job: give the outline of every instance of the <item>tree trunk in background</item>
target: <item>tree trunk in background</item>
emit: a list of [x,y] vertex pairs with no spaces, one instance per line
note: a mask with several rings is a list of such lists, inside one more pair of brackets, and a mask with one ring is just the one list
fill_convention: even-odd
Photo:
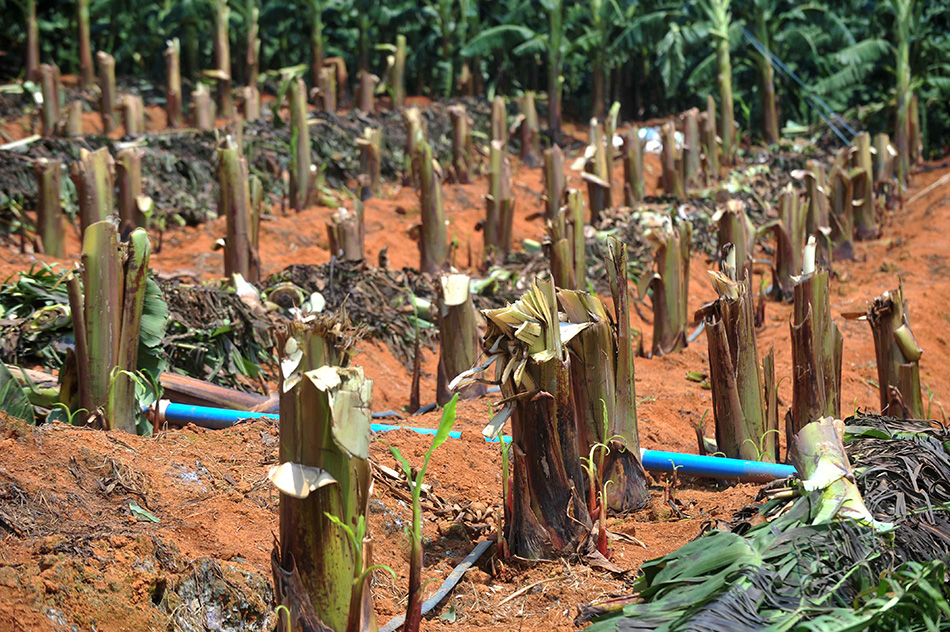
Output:
[[604,120],[605,110],[605,72],[602,51],[597,51],[594,55],[592,61],[592,105],[591,116],[600,120]]
[[115,62],[113,56],[100,50],[97,55],[101,96],[100,97],[100,109],[103,125],[103,133],[107,135],[112,132],[116,125],[114,112],[116,95],[115,72]]
[[26,12],[26,44],[25,67],[25,78],[36,83],[39,77],[39,67],[40,63],[39,44],[38,27],[36,15],[36,4],[35,0],[27,0],[25,14]]
[[548,11],[550,26],[548,48],[548,105],[549,109],[548,122],[549,131],[553,142],[557,142],[560,136],[561,124],[561,58],[560,47],[562,35],[562,6],[560,0],[556,0],[556,7]]
[[312,85],[317,86],[320,78],[319,74],[323,66],[324,56],[323,24],[322,17],[322,6],[317,2],[314,7],[314,12],[311,36],[311,50],[312,56],[311,75]]
[[91,48],[90,27],[90,20],[88,0],[77,0],[80,77],[83,88],[87,88],[93,85],[95,80]]
[[227,0],[218,0],[217,11],[215,17],[215,31],[214,50],[215,66],[221,75],[217,80],[217,94],[219,115],[230,120],[234,115],[233,102],[231,94],[231,71],[229,33],[228,24],[230,9],[227,4]]
[[[774,69],[770,58],[760,55],[759,62],[763,116],[763,137],[767,143],[772,144],[777,142],[780,137],[780,132],[775,93],[774,78]],[[770,49],[766,19],[765,8],[759,8],[756,13],[756,36],[766,49]]]
[[730,44],[728,36],[718,38],[717,50],[718,70],[718,79],[720,94],[721,124],[720,134],[722,139],[722,157],[724,162],[731,165],[734,161],[735,143],[734,109],[732,87],[732,75],[730,53]]
[[897,121],[895,133],[895,143],[898,154],[898,179],[902,187],[909,181],[910,159],[910,144],[909,137],[910,115],[909,109],[912,98],[910,83],[911,75],[909,57],[910,23],[910,13],[914,0],[899,0],[895,3],[897,10],[896,20],[897,48],[896,70],[897,78]]

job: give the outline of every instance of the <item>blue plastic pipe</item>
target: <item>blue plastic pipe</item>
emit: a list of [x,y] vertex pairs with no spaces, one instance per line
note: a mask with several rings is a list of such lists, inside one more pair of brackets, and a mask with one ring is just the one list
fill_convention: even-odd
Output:
[[[160,401],[158,407],[158,424],[165,422],[177,426],[183,426],[192,423],[198,426],[211,429],[224,429],[243,421],[257,419],[266,419],[279,422],[279,415],[275,414],[186,405]],[[370,428],[374,432],[383,432],[401,429],[406,429],[421,434],[435,435],[437,429],[411,427],[377,423],[373,423]],[[449,437],[460,438],[462,434],[458,431],[451,431]]]
[[[644,469],[653,472],[678,472],[686,475],[756,482],[766,482],[787,477],[796,474],[794,466],[789,465],[662,451],[641,449],[641,459]],[[243,421],[262,418],[278,421],[280,416],[275,414],[176,404],[161,400],[157,407],[157,422],[180,426],[192,423],[201,427],[213,429],[224,429]],[[373,432],[384,432],[399,429],[405,429],[419,434],[434,435],[437,429],[374,423],[370,426]],[[452,431],[450,437],[461,438],[461,431]],[[510,436],[503,436],[502,441],[510,442]]]
[[[797,473],[796,467],[790,465],[681,453],[641,449],[641,462],[645,470],[652,472],[671,472],[675,470],[682,474],[724,479],[733,479],[749,482],[766,482],[786,478]],[[510,444],[511,436],[501,436],[502,441]],[[485,440],[491,442],[498,442],[497,438]]]
[[641,459],[644,469],[654,472],[673,472],[675,468],[678,472],[694,476],[703,476],[713,478],[738,479],[743,481],[762,482],[785,478],[796,474],[796,468],[791,465],[679,453],[641,449]]

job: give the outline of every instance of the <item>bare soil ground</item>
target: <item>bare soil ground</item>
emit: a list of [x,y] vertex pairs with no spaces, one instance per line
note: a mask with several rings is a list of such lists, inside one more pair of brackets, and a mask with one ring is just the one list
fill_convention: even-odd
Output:
[[[277,529],[277,493],[266,483],[266,470],[276,459],[276,427],[263,421],[221,432],[188,427],[143,438],[56,425],[34,429],[5,419],[0,424],[0,630],[139,630],[272,629],[270,552]],[[857,408],[879,409],[873,343],[867,323],[842,320],[839,314],[863,309],[868,300],[903,281],[915,334],[923,349],[921,379],[933,418],[945,420],[950,393],[950,186],[942,185],[886,216],[882,239],[856,243],[857,261],[836,263],[831,308],[844,335],[843,415]],[[577,604],[625,591],[629,580],[567,561],[499,565],[486,555],[423,626],[426,630],[571,630]],[[452,506],[500,509],[500,465],[499,447],[484,443],[479,432],[489,417],[488,400],[460,403],[457,426],[463,438],[447,442],[435,455],[427,479],[445,515],[429,510],[425,524],[427,592],[431,591],[493,526],[469,531],[451,525]],[[636,536],[645,546],[616,541],[611,561],[633,572],[643,561],[668,553],[697,535],[705,520],[726,518],[753,499],[758,487],[662,478],[654,481],[652,507],[609,524],[611,530]],[[702,336],[685,351],[661,358],[636,360],[641,440],[644,447],[695,453],[695,425],[711,406],[710,393],[685,377],[688,370],[707,370],[706,344]],[[405,608],[409,551],[404,529],[411,515],[402,490],[378,481],[370,519],[375,561],[393,567],[398,580],[377,573],[374,590],[378,620],[382,624]],[[262,260],[265,274],[294,263],[326,263],[329,259],[324,222],[333,209],[314,207],[297,214],[276,216],[262,224]],[[419,215],[415,191],[394,185],[366,204],[367,256],[373,262],[385,247],[392,267],[417,266],[418,253],[408,231]],[[169,232],[151,265],[160,272],[215,279],[224,265],[210,245],[225,232],[222,220]],[[450,237],[459,239],[458,267],[480,260],[481,236],[474,227],[483,214],[484,177],[469,186],[444,186]],[[374,409],[397,408],[408,404],[410,376],[384,345],[365,340],[356,361],[375,382]],[[541,170],[515,165],[516,240],[541,237],[541,219],[528,219],[540,209]],[[789,306],[768,302],[765,325],[758,338],[760,356],[775,346],[777,376],[790,374]],[[691,263],[691,310],[714,297],[705,272],[710,262],[696,255]],[[420,462],[428,439],[404,430],[378,437],[398,447],[414,463]],[[11,249],[0,250],[0,277],[15,273],[41,258]],[[946,163],[926,166],[916,173],[907,200],[949,171]],[[423,401],[434,399],[436,357],[426,353],[422,384]],[[395,467],[387,447],[377,441],[372,454],[379,464]],[[648,156],[648,190],[655,190],[660,163]],[[634,313],[631,321],[649,343],[652,326]],[[439,415],[433,413],[412,419],[414,425],[435,427]],[[786,406],[791,400],[791,381],[781,380],[778,394]],[[157,517],[155,523],[129,510],[133,503]],[[80,244],[71,237],[68,261],[76,261]],[[570,174],[569,185],[581,186],[576,173]]]

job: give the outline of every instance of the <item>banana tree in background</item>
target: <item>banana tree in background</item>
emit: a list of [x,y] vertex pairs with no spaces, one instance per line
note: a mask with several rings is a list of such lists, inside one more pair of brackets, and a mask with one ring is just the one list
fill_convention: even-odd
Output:
[[914,21],[916,0],[888,0],[887,4],[894,14],[894,30],[896,41],[897,101],[895,140],[898,156],[897,176],[901,184],[906,184],[909,178],[911,152],[916,149],[911,147],[911,113],[910,109],[913,95],[911,88],[910,45],[912,34],[911,29]]
[[324,57],[323,20],[323,4],[322,0],[310,0],[310,7],[312,23],[311,36],[311,50],[312,54],[311,69],[311,73],[312,85],[318,85],[320,72],[323,66]]
[[[774,70],[771,58],[760,53],[757,57],[757,63],[760,75],[760,95],[762,107],[763,138],[770,144],[777,142],[780,137],[779,120],[775,93]],[[754,31],[755,36],[767,51],[771,51],[770,35],[768,26],[773,16],[775,4],[768,0],[753,0],[755,18]]]
[[608,75],[611,69],[613,42],[611,36],[619,25],[623,25],[625,17],[615,0],[590,0],[588,7],[578,4],[572,6],[568,14],[568,23],[573,24],[583,23],[589,20],[589,26],[576,41],[577,50],[587,53],[590,62],[591,74],[591,117],[604,120]]
[[[563,64],[565,58],[573,49],[576,44],[571,38],[566,37],[564,22],[564,0],[539,0],[545,12],[548,24],[547,31],[534,30],[527,25],[508,22],[483,30],[462,49],[461,54],[463,58],[472,58],[485,55],[493,51],[503,50],[508,54],[516,57],[545,53],[547,58],[548,126],[550,135],[556,140],[560,136],[562,104]],[[522,5],[510,14],[516,15],[528,5]]]
[[734,107],[732,85],[732,73],[730,37],[729,33],[731,24],[730,0],[698,0],[697,4],[705,14],[710,23],[710,35],[714,36],[716,44],[716,55],[718,70],[717,80],[720,96],[719,108],[721,113],[719,134],[722,140],[722,156],[727,165],[734,162],[735,142]]

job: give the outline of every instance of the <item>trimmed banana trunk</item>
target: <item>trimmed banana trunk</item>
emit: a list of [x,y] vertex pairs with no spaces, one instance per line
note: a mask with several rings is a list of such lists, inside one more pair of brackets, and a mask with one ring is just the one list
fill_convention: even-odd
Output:
[[659,227],[648,229],[644,235],[656,247],[653,269],[646,272],[638,283],[640,299],[644,297],[648,290],[652,291],[652,301],[654,317],[654,328],[651,354],[658,357],[683,349],[687,343],[690,249],[692,236],[692,227],[689,222],[673,219]]
[[791,436],[797,433],[807,424],[827,416],[841,418],[841,382],[843,335],[831,316],[828,271],[816,269],[815,258],[816,241],[811,237],[805,251],[805,263],[802,269],[802,275],[795,285],[793,315],[790,323],[793,361],[792,383],[793,389],[792,404],[786,436]]
[[[478,354],[478,317],[471,294],[469,276],[462,274],[442,275],[438,288],[440,289],[438,303],[434,308],[439,330],[439,360],[437,376],[437,404],[443,407],[453,399],[454,391],[447,386],[454,378],[474,367]],[[461,399],[473,399],[482,395],[486,391],[484,384],[474,383],[457,389]]]
[[568,193],[567,205],[559,209],[554,218],[546,221],[546,238],[544,246],[551,268],[551,275],[557,288],[576,290],[586,288],[586,265],[583,211],[583,198],[580,191],[571,189]]
[[215,107],[208,88],[205,83],[199,83],[196,87],[192,94],[192,108],[195,127],[199,130],[209,130],[214,129],[216,116]]
[[42,103],[41,116],[41,129],[43,137],[52,137],[57,135],[60,118],[60,73],[57,66],[43,63],[40,67]]
[[624,181],[624,199],[626,205],[632,207],[644,200],[643,163],[643,143],[639,136],[639,126],[633,126],[622,135],[623,143],[622,149],[623,153]]
[[364,257],[364,230],[362,204],[358,202],[353,213],[342,208],[333,214],[327,224],[329,247],[331,254],[345,261],[362,261]]
[[229,31],[228,25],[230,10],[228,6],[228,0],[216,0],[216,6],[214,24],[215,30],[214,47],[214,60],[216,72],[217,88],[217,99],[218,111],[223,118],[230,119],[234,117],[233,99],[231,93],[231,69]]
[[578,491],[584,489],[578,450],[574,403],[570,386],[570,361],[566,346],[570,341],[559,318],[554,285],[551,280],[538,280],[526,294],[512,305],[482,312],[489,322],[482,349],[496,357],[502,370],[500,382],[503,400],[507,403],[495,418],[510,417],[512,429],[510,519],[504,524],[504,536],[511,554],[528,559],[543,559],[575,554],[586,545],[590,547],[591,520],[586,503]]
[[349,80],[348,72],[345,61],[343,57],[331,57],[325,59],[324,65],[333,71],[332,81],[332,85],[334,89],[335,107],[342,107],[349,102],[347,88]]
[[491,143],[489,162],[490,170],[489,191],[485,198],[486,202],[486,218],[484,229],[485,256],[488,261],[504,258],[511,250],[514,209],[515,201],[511,191],[511,179],[510,166],[505,143],[494,139]]
[[99,71],[100,97],[100,109],[103,125],[103,134],[110,134],[116,127],[114,115],[116,104],[115,62],[113,57],[103,51],[99,51],[96,55]]
[[37,210],[37,223],[39,242],[43,253],[61,259],[65,255],[64,244],[64,216],[61,205],[61,162],[57,160],[48,160],[40,157],[34,164],[34,169],[37,180],[38,189]]
[[540,127],[535,104],[535,96],[533,91],[526,91],[522,98],[521,103],[523,118],[520,125],[521,147],[521,162],[532,169],[540,164],[541,156]]
[[860,241],[877,239],[880,235],[880,229],[877,222],[874,196],[873,175],[873,165],[870,133],[862,132],[855,137],[851,155],[852,170],[851,174],[855,230],[855,236]]
[[705,168],[707,180],[707,187],[719,180],[720,174],[720,151],[719,138],[717,132],[717,121],[716,104],[711,94],[707,98],[707,107],[703,129],[703,148],[705,160]]
[[271,557],[277,603],[287,608],[291,628],[341,632],[376,629],[370,585],[372,542],[367,531],[372,484],[369,454],[372,393],[372,381],[364,377],[362,367],[340,368],[330,357],[349,354],[339,346],[352,344],[351,340],[340,341],[327,331],[325,320],[309,326],[296,321],[279,334],[281,361],[279,466],[272,468],[268,478],[281,490],[279,512],[280,536]]
[[346,261],[362,261],[364,257],[364,229],[362,204],[358,202],[355,209],[351,212],[341,208],[333,214],[327,224],[329,248],[332,255]]
[[80,160],[70,165],[70,174],[75,184],[79,201],[80,234],[85,234],[86,229],[93,224],[104,220],[113,213],[114,171],[114,161],[107,148],[104,147],[92,152],[80,149]]
[[887,133],[881,133],[874,136],[874,146],[875,150],[873,162],[873,176],[875,192],[880,195],[886,195],[888,203],[893,195],[896,182],[894,173],[896,152]]
[[123,229],[128,226],[135,228],[146,228],[146,217],[142,211],[142,207],[147,205],[147,201],[143,201],[142,178],[142,162],[144,155],[144,150],[137,147],[130,147],[120,150],[116,155],[115,164],[119,195],[118,199],[120,223]]
[[254,252],[259,252],[260,236],[260,222],[263,211],[263,186],[259,177],[255,175],[251,175],[248,180],[249,184],[250,206],[251,216],[250,237],[251,247]]
[[219,215],[224,214],[226,218],[226,235],[224,253],[225,275],[229,280],[237,273],[251,283],[256,283],[260,278],[260,259],[257,250],[254,246],[251,201],[247,162],[240,151],[226,138],[218,148],[219,178],[220,189],[218,207]]
[[[595,296],[582,292],[563,290],[558,293],[559,302],[569,323],[585,325],[585,329],[567,344],[571,357],[570,373],[572,393],[577,417],[578,451],[599,460],[592,469],[606,487],[605,505],[616,512],[623,513],[643,508],[649,501],[645,472],[640,462],[635,397],[632,337],[630,332],[626,281],[625,254],[619,241],[611,244],[613,258],[607,262],[611,278],[612,291],[616,290],[615,316],[620,327],[615,331],[602,301]],[[600,502],[593,493],[588,503],[592,516]],[[605,454],[598,454],[597,445],[606,445],[610,450]]]
[[83,102],[80,100],[70,102],[66,106],[66,110],[64,126],[62,132],[64,136],[69,137],[83,136]]
[[146,288],[150,247],[146,231],[140,228],[133,231],[126,245],[120,245],[115,225],[107,220],[90,225],[83,236],[82,259],[82,288],[77,277],[72,277],[68,284],[70,308],[73,316],[80,407],[96,418],[100,427],[136,433],[136,410],[135,383],[129,375],[136,370],[140,328]]
[[142,136],[145,132],[145,120],[144,105],[141,96],[135,95],[124,95],[121,100],[121,107],[126,136],[133,137]]
[[897,289],[886,292],[874,300],[862,318],[869,322],[874,340],[882,414],[920,420],[926,416],[922,399],[919,372],[919,362],[922,352],[910,327],[908,305],[903,296],[902,282]]
[[413,170],[420,184],[419,192],[421,212],[420,253],[420,271],[433,274],[444,268],[448,261],[447,231],[441,191],[441,168],[433,156],[431,147],[427,141],[422,141],[412,159]]
[[610,168],[611,162],[608,156],[612,156],[612,143],[609,155],[602,129],[597,119],[592,119],[590,123],[589,142],[585,164],[585,171],[581,174],[583,179],[587,182],[589,203],[591,214],[590,221],[595,227],[599,222],[602,212],[612,207],[612,193]]
[[[356,141],[360,150],[361,174],[361,179],[365,182],[364,186],[368,187],[369,195],[378,196],[381,191],[381,164],[383,133],[381,128],[374,128],[368,127],[364,129],[363,136]],[[366,199],[365,192],[361,199]]]
[[326,65],[319,73],[318,94],[322,111],[329,112],[335,112],[337,108],[337,91],[336,72],[334,68]]
[[455,104],[448,108],[449,115],[452,125],[452,175],[455,182],[461,184],[470,184],[472,180],[472,175],[474,168],[475,150],[471,132],[471,121],[463,105]]
[[253,85],[249,85],[242,88],[243,117],[246,121],[251,122],[258,120],[261,116],[260,101],[260,91]]
[[493,100],[491,106],[491,119],[490,123],[491,141],[499,141],[507,151],[508,139],[508,130],[507,107],[505,98],[501,96],[496,96]]
[[94,85],[95,81],[95,74],[93,66],[90,27],[89,0],[77,0],[77,14],[79,57],[80,77],[83,88],[88,88]]
[[763,234],[771,230],[775,233],[776,243],[775,255],[772,264],[773,279],[771,294],[776,300],[789,301],[793,298],[794,282],[793,275],[801,268],[803,248],[805,244],[805,217],[804,208],[800,202],[798,194],[789,183],[780,195],[779,204],[779,218],[762,226],[759,230],[759,234]]
[[413,167],[412,161],[422,145],[427,139],[427,130],[419,109],[414,106],[403,111],[403,116],[406,132],[407,143],[404,155],[404,182],[418,188],[419,184],[418,174]]
[[684,200],[686,196],[682,176],[678,167],[680,151],[676,146],[675,133],[675,127],[672,121],[668,121],[661,126],[662,148],[662,184],[665,194],[680,200]]
[[826,181],[824,165],[817,160],[808,160],[807,169],[804,175],[806,203],[806,234],[811,235],[827,234],[830,230],[830,223]]
[[366,71],[359,71],[359,84],[358,109],[365,113],[375,113],[375,91],[376,87],[379,82],[379,76]]
[[26,0],[25,4],[26,26],[25,80],[36,82],[40,79],[39,71],[40,63],[39,40],[39,34],[36,10],[36,0]]
[[839,167],[832,170],[829,200],[830,205],[831,239],[834,260],[854,260],[853,244],[854,220],[853,194],[852,181],[848,171]]
[[778,428],[769,427],[765,401],[765,392],[761,375],[755,335],[753,298],[748,284],[734,279],[721,272],[710,272],[713,285],[719,295],[718,299],[698,312],[696,317],[704,319],[708,348],[717,448],[727,457],[751,460],[774,461],[778,439]]
[[564,155],[559,146],[555,144],[544,152],[545,194],[545,219],[550,220],[556,217],[566,200],[567,191],[565,186],[564,165]]
[[406,48],[406,37],[403,35],[396,35],[396,49],[394,57],[394,62],[392,70],[392,93],[393,107],[396,109],[402,109],[405,105],[406,96],[405,83],[405,65],[407,53]]
[[166,48],[163,54],[166,62],[166,111],[168,126],[172,128],[179,128],[183,123],[182,108],[183,98],[180,69],[180,43],[177,37],[166,42]]
[[311,182],[311,159],[309,126],[307,120],[307,89],[302,79],[297,78],[290,82],[288,93],[293,144],[293,158],[291,166],[290,189],[290,199],[294,209],[299,212],[308,206]]
[[718,242],[720,254],[727,254],[726,248],[728,244],[732,245],[736,270],[736,278],[751,283],[752,277],[752,261],[756,238],[756,232],[753,224],[746,213],[744,203],[740,200],[728,200],[724,207],[717,210],[712,219],[718,228]]
[[702,172],[701,155],[701,144],[699,128],[699,109],[693,108],[684,113],[684,138],[683,179],[686,190],[694,190],[703,186],[705,179]]

